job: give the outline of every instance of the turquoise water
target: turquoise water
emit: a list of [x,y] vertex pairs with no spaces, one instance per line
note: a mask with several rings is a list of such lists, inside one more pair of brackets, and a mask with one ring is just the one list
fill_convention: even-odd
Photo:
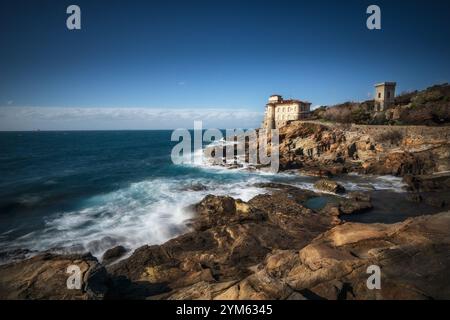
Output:
[[[315,178],[286,174],[276,175],[204,166],[174,165],[170,158],[171,149],[177,142],[170,141],[171,131],[90,131],[86,132],[0,132],[0,243],[2,251],[18,248],[41,250],[52,248],[63,248],[67,251],[89,251],[98,256],[111,247],[121,244],[132,249],[145,244],[155,244],[163,242],[185,231],[185,221],[192,216],[186,207],[201,200],[206,194],[227,195],[247,200],[268,190],[255,187],[255,183],[272,181],[292,184],[303,188],[312,189]],[[381,189],[400,189],[398,179],[384,177],[371,180],[351,177],[342,182],[348,190]],[[191,189],[201,183],[206,190]]]
[[319,196],[321,197],[317,197],[311,198],[306,201],[305,200],[304,206],[313,210],[319,210],[323,209],[326,205],[327,204],[333,201],[334,199],[333,197],[325,196]]

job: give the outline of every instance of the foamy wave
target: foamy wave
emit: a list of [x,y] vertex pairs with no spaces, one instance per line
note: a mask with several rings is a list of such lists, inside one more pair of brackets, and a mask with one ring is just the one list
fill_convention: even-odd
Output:
[[378,176],[380,177],[376,177],[376,181],[374,183],[374,187],[379,190],[391,190],[399,192],[404,192],[405,190],[406,185],[401,177],[389,176]]
[[[15,240],[14,246],[40,251],[58,247],[62,252],[81,252],[88,251],[100,258],[106,250],[117,245],[121,245],[133,249],[146,244],[160,244],[186,231],[185,222],[192,214],[186,207],[198,202],[208,194],[221,195],[227,195],[247,201],[266,190],[251,185],[264,181],[254,177],[243,181],[221,185],[209,179],[181,180],[158,179],[134,183],[125,188],[103,195],[91,197],[84,202],[82,209],[68,212],[62,212],[56,216],[46,220],[46,226],[44,230],[33,232]],[[186,190],[192,183],[204,185],[205,190],[198,191]]]

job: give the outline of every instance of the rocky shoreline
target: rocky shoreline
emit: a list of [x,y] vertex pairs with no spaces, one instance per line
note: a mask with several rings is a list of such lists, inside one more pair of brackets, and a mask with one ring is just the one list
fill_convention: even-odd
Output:
[[[339,126],[316,123],[293,122],[280,130],[281,169],[323,177],[315,185],[317,192],[301,189],[287,184],[269,183],[257,185],[268,191],[246,202],[226,196],[209,195],[190,208],[194,218],[188,221],[189,231],[161,245],[144,246],[137,249],[128,257],[124,258],[127,249],[119,246],[107,251],[101,263],[91,255],[62,255],[51,253],[42,253],[30,258],[0,266],[0,299],[302,299],[450,299],[450,280],[446,275],[450,262],[450,215],[448,199],[450,182],[450,161],[449,128],[403,128],[401,134],[381,135],[379,128],[361,127],[346,128]],[[351,172],[366,174],[390,174],[403,177],[407,184],[412,201],[428,202],[441,213],[416,217],[392,224],[346,222],[346,217],[362,214],[369,215],[374,205],[370,192],[350,192],[329,178]],[[65,272],[70,265],[78,265],[82,273],[82,286],[80,290],[69,290],[65,284],[69,275]],[[369,290],[366,285],[369,265],[378,265],[381,270],[381,290]],[[312,208],[308,203],[326,195],[334,198],[321,208]],[[341,192],[345,197],[332,196]],[[20,252],[26,258],[27,252]]]
[[[450,212],[412,218],[397,224],[369,224],[342,222],[341,217],[351,214],[370,214],[371,200],[368,193],[354,193],[317,211],[307,208],[304,203],[320,194],[290,186],[272,183],[264,186],[271,191],[245,202],[224,196],[208,196],[191,208],[197,214],[189,223],[191,231],[160,245],[144,246],[136,250],[127,258],[113,263],[124,252],[120,248],[101,264],[91,255],[62,255],[43,253],[32,258],[0,267],[0,298],[5,299],[446,299],[450,298],[450,282],[445,272],[450,265],[450,239],[448,232],[450,225]],[[83,283],[81,290],[68,290],[66,268],[73,264],[81,266]],[[382,269],[382,290],[370,290],[366,287],[367,267],[374,264]]]
[[[354,173],[362,175],[374,175],[378,176],[389,175],[402,177],[416,201],[426,201],[431,198],[429,202],[443,208],[449,205],[448,200],[450,185],[450,126],[431,127],[425,126],[400,126],[340,124],[317,121],[290,121],[284,126],[279,129],[279,137],[280,171],[287,171],[291,173],[328,179],[337,176]],[[238,160],[234,163],[222,162],[218,163],[215,159],[214,164],[231,169],[235,169],[244,166]],[[214,146],[214,152],[208,151],[207,154],[226,153],[223,146]],[[265,169],[260,164],[246,166],[248,170]],[[246,148],[245,160],[249,159],[248,148]]]

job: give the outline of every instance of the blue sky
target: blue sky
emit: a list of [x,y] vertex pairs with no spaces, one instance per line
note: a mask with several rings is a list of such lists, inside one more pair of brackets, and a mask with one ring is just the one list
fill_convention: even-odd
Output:
[[[190,1],[125,1],[5,0],[0,5],[0,130],[40,129],[121,129],[170,128],[192,125],[186,109],[201,118],[203,109],[212,120],[213,109],[224,117],[218,121],[209,120],[208,125],[257,126],[261,120],[259,116],[269,95],[275,93],[310,101],[314,105],[328,105],[351,100],[369,99],[375,82],[398,81],[398,92],[423,88],[436,83],[449,82],[450,74],[450,2],[445,0],[423,1],[279,1],[226,0]],[[366,28],[366,7],[371,4],[380,5],[382,12],[382,30],[371,31]],[[66,28],[66,7],[71,4],[79,4],[82,14],[82,30],[70,31]],[[239,114],[228,125],[225,111],[234,111]],[[143,120],[142,114],[153,115]],[[162,111],[168,113],[157,120]],[[106,116],[109,111],[115,116]]]

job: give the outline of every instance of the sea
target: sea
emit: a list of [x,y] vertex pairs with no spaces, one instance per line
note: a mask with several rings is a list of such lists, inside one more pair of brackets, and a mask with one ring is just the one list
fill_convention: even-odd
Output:
[[[318,178],[303,176],[293,172],[274,173],[241,169],[229,169],[208,164],[174,164],[171,159],[171,152],[177,141],[171,141],[172,130],[153,131],[72,131],[0,132],[0,253],[26,249],[33,253],[49,250],[67,253],[90,252],[100,259],[104,251],[121,244],[131,251],[143,245],[160,244],[187,231],[186,222],[193,216],[189,206],[198,202],[208,194],[232,196],[246,201],[257,195],[270,192],[266,189],[258,187],[257,183],[272,182],[289,184],[314,191],[314,183]],[[348,190],[371,191],[375,207],[371,212],[349,217],[350,221],[368,223],[382,222],[391,223],[401,221],[408,217],[433,212],[432,208],[410,201],[400,178],[388,176],[367,176],[350,175],[336,179]],[[324,205],[325,197],[319,197],[310,203],[316,210]]]

